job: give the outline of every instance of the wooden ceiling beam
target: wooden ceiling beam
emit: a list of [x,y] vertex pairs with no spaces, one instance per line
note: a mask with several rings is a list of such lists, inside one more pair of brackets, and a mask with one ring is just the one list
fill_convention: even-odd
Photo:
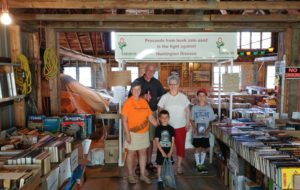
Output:
[[89,40],[90,45],[91,45],[94,56],[96,56],[95,49],[91,35],[91,32],[88,32]]
[[10,0],[8,4],[9,8],[18,8],[49,9],[179,9],[202,10],[233,10],[256,9],[283,9],[281,10],[295,9],[295,7],[300,7],[300,2],[298,1],[279,2],[269,1],[227,1],[217,2],[195,1],[171,1],[173,2],[165,1],[138,1],[122,0],[121,4],[119,0],[87,0],[83,2],[82,0],[71,0],[67,1],[55,0],[48,1],[32,0],[27,0],[26,3],[22,0]]
[[67,42],[68,48],[71,49],[71,47],[68,39],[67,32],[63,32],[64,35]]
[[62,56],[76,59],[77,60],[88,62],[97,63],[106,63],[106,59],[105,61],[104,59],[91,56],[84,54],[81,53],[76,51],[61,47],[59,49],[59,54]]
[[59,21],[63,22],[72,21],[70,22],[76,21],[80,22],[93,21],[103,21],[138,22],[187,22],[185,21],[194,22],[247,22],[300,22],[300,15],[290,14],[285,15],[281,14],[275,15],[222,15],[215,14],[209,15],[128,15],[96,14],[14,14],[13,16],[15,20],[28,21]]
[[219,22],[221,23],[203,22],[185,22],[177,23],[163,22],[159,23],[129,22],[62,22],[53,22],[47,25],[48,27],[52,27],[59,31],[113,31],[128,31],[137,32],[142,31],[161,32],[159,31],[171,32],[178,31],[176,32],[185,31],[187,32],[192,31],[242,31],[246,30],[257,31],[285,31],[289,27],[300,28],[300,23],[284,23],[280,22],[268,23],[234,23],[236,22],[229,23]]
[[76,38],[78,42],[81,53],[84,53],[83,50],[80,38],[79,37],[77,32],[75,32]]

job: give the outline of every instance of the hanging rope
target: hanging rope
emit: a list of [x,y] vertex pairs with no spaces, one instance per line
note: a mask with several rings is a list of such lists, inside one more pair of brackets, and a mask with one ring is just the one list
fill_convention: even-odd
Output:
[[47,48],[44,53],[44,57],[43,55],[44,61],[44,67],[43,72],[46,79],[48,80],[56,76],[58,72],[58,60],[54,49],[52,48]]
[[31,73],[28,60],[25,55],[21,54],[19,54],[17,58],[17,59],[20,63],[20,67],[16,68],[16,84],[18,89],[23,95],[27,95],[27,94],[31,93],[32,89],[31,80]]

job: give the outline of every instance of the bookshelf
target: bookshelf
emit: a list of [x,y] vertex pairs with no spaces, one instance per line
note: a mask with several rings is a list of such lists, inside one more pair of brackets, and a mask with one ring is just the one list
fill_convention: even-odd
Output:
[[[227,163],[232,162],[231,157],[231,153],[237,154],[240,161],[234,161],[240,165],[238,171],[233,171],[233,168],[229,169],[235,176],[240,175],[248,177],[245,170],[240,170],[246,166],[247,164],[254,168],[256,172],[256,176],[260,174],[268,181],[268,185],[260,180],[260,185],[267,189],[266,187],[271,184],[284,190],[292,189],[293,183],[293,174],[300,172],[299,152],[300,147],[296,143],[300,140],[287,135],[293,133],[299,135],[300,131],[282,131],[274,128],[270,128],[256,123],[250,123],[247,125],[240,123],[221,123],[213,125],[212,130],[213,133],[218,140],[224,159],[228,161]],[[229,164],[226,165],[230,168]],[[257,177],[254,179],[259,180]]]

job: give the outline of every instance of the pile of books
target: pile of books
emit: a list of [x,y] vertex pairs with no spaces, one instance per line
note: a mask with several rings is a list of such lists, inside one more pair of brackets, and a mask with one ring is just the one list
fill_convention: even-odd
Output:
[[11,165],[39,165],[41,169],[43,175],[46,175],[51,169],[50,156],[49,152],[42,149],[28,149],[30,150],[23,151],[20,153],[8,159],[6,164]]
[[15,169],[1,168],[0,171],[0,189],[20,189],[33,178],[34,174],[33,170],[31,169]]

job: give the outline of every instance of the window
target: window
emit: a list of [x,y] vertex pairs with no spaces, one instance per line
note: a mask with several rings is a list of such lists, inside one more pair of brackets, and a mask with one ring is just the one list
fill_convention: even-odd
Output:
[[266,81],[266,88],[273,88],[274,90],[275,86],[275,66],[267,66],[267,70]]
[[76,67],[65,67],[64,70],[64,74],[71,76],[73,79],[77,80],[76,71]]
[[84,85],[90,87],[92,86],[91,69],[91,67],[79,67],[79,82]]
[[111,32],[111,50],[115,50],[115,32]]
[[[214,66],[213,69],[213,86],[217,87],[219,84],[219,68],[218,66]],[[221,87],[222,85],[222,75],[225,73],[231,73],[231,67],[230,65],[226,66],[221,66]],[[241,66],[239,65],[234,65],[232,69],[233,72],[232,73],[239,73],[240,79],[241,79]],[[239,86],[241,86],[241,81],[239,82]]]
[[74,79],[78,81],[83,85],[88,87],[92,87],[92,80],[91,71],[91,67],[64,67],[64,74],[71,76]]
[[[213,82],[214,86],[220,85],[219,84],[219,68],[218,66],[214,66],[213,71],[213,80],[214,78]],[[225,72],[225,66],[221,66],[221,87],[222,85],[222,74],[226,73]]]
[[266,49],[270,47],[271,47],[271,41],[272,33],[270,32],[237,32],[237,45],[238,49]]

